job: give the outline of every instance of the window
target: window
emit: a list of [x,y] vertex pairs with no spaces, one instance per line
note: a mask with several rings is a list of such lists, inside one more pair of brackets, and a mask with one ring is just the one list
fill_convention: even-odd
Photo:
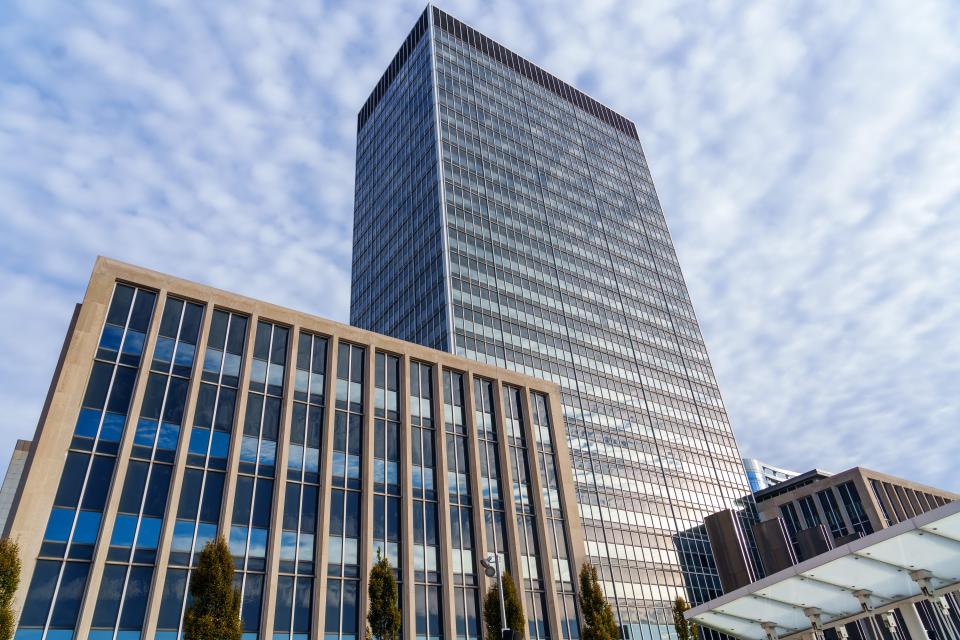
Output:
[[535,392],[530,393],[534,440],[536,440],[544,508],[548,520],[543,524],[547,529],[547,536],[552,543],[552,555],[551,559],[555,591],[559,596],[561,637],[567,640],[579,637],[573,582],[575,576],[571,567],[563,524],[565,520],[559,487],[547,395]]
[[848,531],[844,522],[836,499],[831,488],[817,493],[817,497],[826,516],[832,536],[836,539],[848,535]]
[[526,442],[524,431],[524,415],[521,389],[510,386],[503,386],[504,420],[513,475],[513,496],[517,517],[517,527],[523,584],[526,593],[528,629],[531,640],[541,640],[548,637],[544,607],[544,584],[539,560],[540,556],[534,508],[530,498],[531,494]]
[[374,558],[379,553],[386,557],[394,569],[395,577],[399,580],[401,563],[400,542],[400,497],[401,493],[400,470],[400,418],[399,409],[400,357],[379,352],[376,355],[375,388],[374,455],[374,481],[373,538]]
[[814,502],[812,496],[807,495],[800,498],[797,502],[798,502],[806,524],[806,528],[815,527],[820,525],[821,521]]
[[342,342],[338,344],[336,390],[336,408],[333,441],[333,458],[331,502],[329,523],[325,633],[325,640],[356,640],[359,626],[357,604],[359,586],[360,490],[360,473],[365,404],[364,399],[365,350],[361,347]]
[[475,416],[474,421],[479,448],[481,484],[486,536],[486,549],[498,554],[500,567],[510,567],[506,541],[506,533],[498,448],[498,427],[494,409],[495,387],[493,382],[480,378],[474,378],[474,398]]
[[458,640],[477,640],[479,636],[478,578],[474,561],[474,536],[472,516],[472,497],[466,428],[465,394],[463,373],[444,371],[444,421],[445,427],[448,493],[450,501],[451,558],[453,567],[455,623]]
[[839,493],[854,531],[862,535],[868,535],[874,532],[868,516],[864,508],[857,489],[853,482],[847,482],[836,487]]
[[235,580],[242,595],[241,616],[245,635],[259,632],[260,608],[273,497],[277,442],[279,434],[281,407],[286,370],[289,329],[259,320],[256,330],[239,466],[239,473],[230,536],[230,547],[235,559]]
[[[433,418],[433,371],[429,365],[411,361],[409,369],[410,395],[408,401],[411,426],[412,454],[413,528],[413,549],[415,589],[417,600],[416,636],[421,639],[442,637],[442,630],[432,612],[440,610],[440,589],[441,575],[439,566],[438,507],[435,478],[436,466],[435,443],[435,428]],[[425,610],[430,615],[418,615]]]

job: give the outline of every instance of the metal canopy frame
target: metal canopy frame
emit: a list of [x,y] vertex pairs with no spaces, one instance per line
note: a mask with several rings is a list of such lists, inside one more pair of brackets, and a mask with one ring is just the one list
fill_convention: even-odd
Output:
[[748,640],[786,639],[841,625],[921,600],[937,600],[944,594],[960,588],[960,502],[953,502],[831,550],[689,610],[686,617],[712,629]]

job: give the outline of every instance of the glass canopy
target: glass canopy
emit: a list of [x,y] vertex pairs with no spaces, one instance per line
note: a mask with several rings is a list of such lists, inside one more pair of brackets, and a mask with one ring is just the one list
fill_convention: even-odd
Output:
[[700,624],[737,637],[752,640],[764,640],[771,636],[782,639],[811,631],[814,623],[824,628],[845,624],[870,613],[880,613],[928,596],[934,596],[960,588],[960,502],[954,502],[877,532],[793,566],[692,609],[685,615]]

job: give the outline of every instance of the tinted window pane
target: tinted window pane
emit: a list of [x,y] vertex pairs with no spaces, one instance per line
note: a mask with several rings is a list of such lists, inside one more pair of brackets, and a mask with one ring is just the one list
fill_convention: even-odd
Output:
[[121,495],[119,511],[125,513],[139,513],[141,503],[149,465],[144,462],[131,461],[129,464],[126,478]]
[[318,499],[318,490],[316,486],[304,485],[303,492],[301,512],[301,531],[308,532],[314,532],[317,526],[316,519],[316,511]]
[[275,327],[274,330],[273,340],[271,348],[270,361],[279,364],[284,364],[286,360],[286,348],[289,329],[281,327]]
[[261,603],[262,582],[263,578],[261,575],[251,574],[247,574],[242,604],[241,615],[244,631],[257,631],[259,628],[259,618]]
[[260,422],[263,409],[263,396],[258,394],[250,394],[248,398],[244,423],[244,434],[258,436],[260,431]]
[[257,327],[254,348],[254,357],[258,359],[264,360],[268,359],[270,344],[270,340],[272,325],[264,322],[259,322]]
[[273,489],[273,481],[259,479],[257,483],[255,495],[254,513],[252,526],[265,528],[269,526]]
[[343,515],[344,493],[343,491],[336,490],[331,492],[330,523],[329,532],[334,535],[342,535],[343,527]]
[[72,451],[68,453],[55,500],[55,504],[60,506],[77,507],[90,455]]
[[64,567],[57,599],[51,618],[51,627],[68,628],[75,627],[81,601],[86,582],[89,564],[84,562],[67,562]]
[[245,476],[238,476],[236,484],[236,494],[234,502],[233,523],[238,524],[248,524],[250,513],[253,496],[253,479]]
[[132,392],[136,376],[136,369],[129,367],[119,366],[116,370],[113,384],[107,408],[108,410],[116,413],[125,415],[128,410]]
[[91,544],[95,542],[98,534],[101,517],[101,512],[97,511],[82,511],[78,512],[73,535],[73,542],[76,544]]
[[184,473],[178,510],[178,517],[192,519],[196,517],[200,494],[203,471],[196,469],[187,468]]
[[347,493],[346,515],[345,518],[345,531],[344,535],[348,537],[359,537],[360,525],[360,496],[359,492],[352,491]]
[[277,581],[274,631],[290,631],[291,611],[293,601],[293,576],[280,576]]
[[184,311],[180,333],[180,340],[192,344],[196,344],[201,324],[203,311],[203,306],[188,302]]
[[173,338],[177,337],[181,313],[184,303],[178,299],[168,298],[164,307],[159,330],[159,335]]
[[342,630],[344,634],[352,634],[356,632],[357,624],[357,599],[358,583],[355,581],[344,581],[343,586],[343,615]]
[[216,387],[205,383],[200,385],[195,413],[194,425],[209,428],[212,424],[216,394]]
[[86,509],[103,510],[112,476],[115,458],[105,456],[94,456],[91,465],[91,469],[87,481],[87,486],[84,494],[82,507]]
[[143,513],[148,516],[163,517],[167,499],[172,468],[170,466],[161,464],[155,464],[152,471]]
[[107,322],[123,326],[126,322],[133,297],[134,289],[130,286],[118,284],[115,289],[107,317]]
[[222,350],[225,344],[228,320],[228,314],[220,310],[215,310],[211,322],[211,326],[209,331],[208,344],[209,347]]
[[151,373],[148,380],[142,407],[141,412],[141,417],[159,420],[166,380],[166,376],[156,373]]
[[273,440],[277,439],[279,429],[281,406],[281,399],[274,397],[267,397],[264,412],[262,437]]
[[114,366],[100,362],[95,362],[91,374],[83,403],[84,406],[100,409],[103,408],[112,373],[113,367]]
[[300,495],[300,485],[295,483],[287,483],[286,486],[284,504],[284,511],[282,525],[282,529],[293,530],[297,529]]
[[325,616],[325,632],[337,634],[340,630],[340,588],[342,583],[337,580],[329,580],[327,587],[326,609]]
[[227,352],[235,354],[242,354],[247,328],[247,318],[234,316],[230,324],[229,334],[227,340],[227,344],[226,348]]
[[296,585],[294,616],[294,627],[293,631],[297,633],[308,633],[310,626],[310,617],[312,598],[312,581],[308,580],[300,579]]
[[94,627],[113,627],[116,621],[126,573],[127,566],[107,565],[104,569],[101,581],[101,587],[93,617],[92,623]]
[[203,502],[200,515],[200,520],[208,522],[218,522],[224,483],[224,474],[215,472],[208,472],[203,494]]
[[215,424],[215,428],[224,431],[229,431],[233,423],[235,409],[236,391],[228,388],[222,388],[220,392],[219,402],[217,407]]
[[170,569],[167,574],[164,584],[158,622],[158,629],[178,629],[181,615],[181,609],[186,583],[186,570]]
[[166,403],[164,409],[164,421],[174,423],[178,425],[182,423],[184,407],[187,393],[188,381],[182,378],[171,377],[168,390]]
[[63,508],[53,508],[44,535],[44,539],[53,541],[66,542],[69,537],[70,531],[73,525],[75,510],[71,508],[67,509]]
[[36,563],[20,621],[21,626],[44,626],[49,610],[56,582],[59,572],[60,562],[41,560]]
[[144,616],[153,568],[137,566],[131,569],[124,600],[124,604],[120,622],[120,629],[134,629],[138,630],[142,628]]
[[155,293],[139,290],[135,298],[130,318],[129,327],[140,332],[146,332],[148,327],[155,299]]

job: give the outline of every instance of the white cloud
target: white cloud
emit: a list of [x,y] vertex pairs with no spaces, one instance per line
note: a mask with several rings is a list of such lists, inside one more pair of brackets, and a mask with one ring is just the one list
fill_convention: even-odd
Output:
[[[867,465],[958,490],[960,441],[951,434],[960,420],[958,397],[960,240],[960,128],[958,6],[949,2],[808,3],[552,2],[537,6],[496,0],[448,3],[444,8],[608,104],[637,122],[743,453],[795,468]],[[29,0],[4,22],[0,44],[0,269],[0,363],[3,452],[33,429],[73,303],[80,299],[94,255],[104,254],[341,320],[347,319],[355,114],[422,8],[419,3],[242,2],[209,4],[170,0],[152,8],[98,4],[68,6]]]

